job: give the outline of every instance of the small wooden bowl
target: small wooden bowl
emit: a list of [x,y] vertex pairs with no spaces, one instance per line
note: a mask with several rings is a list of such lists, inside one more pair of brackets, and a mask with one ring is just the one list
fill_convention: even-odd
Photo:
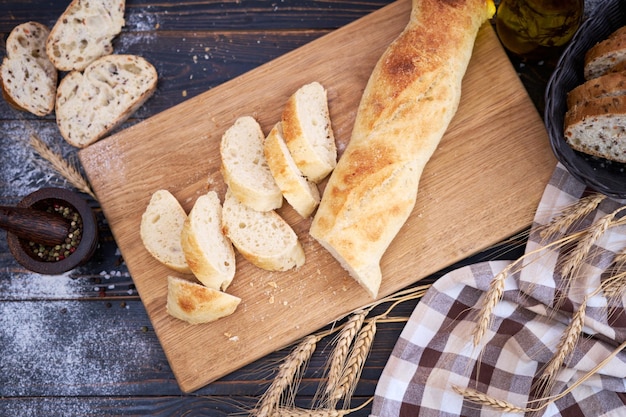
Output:
[[33,254],[26,241],[9,232],[7,234],[7,238],[9,249],[16,260],[23,266],[31,271],[47,275],[57,275],[63,273],[83,264],[89,260],[98,246],[98,231],[96,218],[94,213],[84,199],[77,194],[69,190],[60,188],[43,188],[24,197],[16,206],[20,207],[39,208],[44,209],[50,205],[55,204],[72,207],[80,215],[82,222],[82,237],[75,251],[65,258],[58,261],[42,261]]

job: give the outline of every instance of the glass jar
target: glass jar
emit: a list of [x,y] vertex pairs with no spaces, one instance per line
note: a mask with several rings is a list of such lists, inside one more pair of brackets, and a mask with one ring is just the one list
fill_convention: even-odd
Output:
[[558,55],[568,41],[572,38],[582,21],[584,13],[584,0],[501,0],[497,8],[496,21],[496,29],[499,37],[505,48],[514,53],[523,57],[540,59],[549,54]]

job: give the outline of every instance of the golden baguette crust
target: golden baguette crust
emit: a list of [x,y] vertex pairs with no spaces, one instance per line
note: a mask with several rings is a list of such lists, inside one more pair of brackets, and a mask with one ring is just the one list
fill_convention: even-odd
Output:
[[461,93],[461,82],[470,59],[478,29],[494,12],[492,0],[414,0],[409,23],[399,36],[387,49],[377,63],[366,86],[359,106],[351,139],[329,180],[309,233],[323,245],[364,288],[372,298],[377,296],[381,280],[380,259],[409,216],[415,204],[419,179],[424,167],[436,148],[457,108]]

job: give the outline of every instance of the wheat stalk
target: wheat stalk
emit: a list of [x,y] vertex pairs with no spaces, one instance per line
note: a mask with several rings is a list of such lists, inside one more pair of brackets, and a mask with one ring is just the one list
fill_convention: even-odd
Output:
[[342,417],[344,416],[360,410],[373,401],[373,396],[359,406],[351,409],[346,409],[338,410],[330,408],[305,409],[297,407],[277,407],[272,413],[270,417]]
[[71,164],[60,155],[52,150],[52,149],[35,134],[32,134],[30,138],[30,143],[33,149],[44,159],[49,162],[52,167],[78,190],[89,195],[96,200],[95,194],[92,190],[88,182],[82,175],[75,166]]
[[506,412],[523,413],[530,410],[526,408],[521,408],[509,402],[495,398],[471,388],[462,388],[457,386],[453,386],[453,390],[464,397],[466,399],[477,404],[486,405],[496,409],[502,412]]
[[476,321],[476,325],[473,331],[473,345],[477,347],[489,327],[492,318],[492,314],[495,307],[500,301],[504,292],[505,280],[511,270],[515,265],[515,263],[511,263],[499,273],[494,278],[490,284],[489,288],[482,300],[478,313],[478,317]]
[[606,198],[606,196],[598,193],[589,195],[578,200],[577,202],[566,207],[561,210],[560,214],[540,230],[540,236],[546,239],[550,239],[564,229],[567,229],[596,209],[601,202]]
[[347,357],[352,343],[357,333],[361,328],[368,313],[366,310],[360,310],[353,314],[342,329],[338,336],[336,345],[329,359],[327,382],[325,393],[327,394],[335,389],[339,383],[343,367]]
[[332,402],[336,403],[339,399],[344,398],[344,403],[349,403],[350,398],[353,393],[362,370],[363,366],[371,348],[374,338],[376,330],[376,319],[369,321],[359,332],[355,339],[354,344],[346,360],[338,382],[333,390],[329,393],[329,397]]
[[254,413],[257,417],[267,417],[273,415],[273,411],[280,405],[284,397],[285,391],[289,389],[292,393],[296,381],[315,350],[318,341],[320,337],[316,335],[310,335],[303,339],[285,359],[279,367],[277,375],[268,389],[261,398],[258,406]]

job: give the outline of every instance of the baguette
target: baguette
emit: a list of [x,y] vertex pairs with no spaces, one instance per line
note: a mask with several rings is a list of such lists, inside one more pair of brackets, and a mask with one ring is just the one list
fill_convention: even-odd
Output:
[[255,210],[262,211],[269,211],[282,206],[283,196],[268,167],[263,148],[264,134],[258,122],[252,116],[244,116],[237,119],[224,133],[221,139],[220,149],[221,161],[221,172],[225,182],[232,192],[242,203]]
[[125,5],[125,0],[73,0],[59,18],[51,31],[46,44],[46,52],[49,58],[58,70],[65,71],[82,71],[92,62],[101,57],[113,53],[112,40],[121,30],[125,23],[124,17]]
[[157,190],[152,196],[142,216],[140,224],[140,237],[147,251],[160,262],[171,269],[183,273],[191,273],[183,252],[180,237],[187,215],[177,199],[168,190]]
[[75,147],[84,148],[100,139],[127,120],[156,90],[158,77],[155,68],[142,57],[131,55],[109,55],[98,59],[89,65],[84,72],[74,71],[66,75],[58,86],[56,101],[56,119],[61,134],[66,141]]
[[211,322],[227,316],[233,314],[241,301],[239,297],[223,292],[180,278],[172,276],[168,276],[168,285],[166,307],[167,313],[176,318],[191,324],[198,324]]
[[240,254],[250,262],[260,268],[271,271],[284,271],[303,265],[305,260],[305,254],[296,234],[286,221],[274,211],[267,211],[263,212],[251,209],[236,198],[228,188],[223,205],[222,226],[225,234],[231,241]]
[[310,229],[311,236],[330,252],[371,297],[377,297],[382,278],[380,261],[388,247],[408,218],[415,204],[419,180],[424,167],[437,147],[457,108],[460,98],[462,80],[471,57],[478,30],[496,11],[492,0],[413,0],[409,22],[402,32],[383,53],[370,76],[359,105],[350,141],[329,179]]
[[277,122],[264,141],[264,154],[271,172],[283,195],[287,201],[294,209],[298,214],[304,218],[308,218],[319,204],[320,198],[319,190],[316,185],[305,178],[296,165],[284,141],[282,133],[282,122]]
[[317,183],[326,177],[336,167],[337,151],[329,113],[326,90],[319,82],[312,82],[301,87],[288,99],[282,114],[282,126],[284,134],[284,139],[295,162],[302,174],[311,181]]
[[216,192],[210,191],[206,194],[198,197],[184,223],[181,234],[181,245],[187,263],[192,272],[201,283],[210,288],[225,291],[234,278],[236,267],[234,250],[230,241],[224,236],[221,225],[222,209],[221,204]]
[[6,55],[3,60],[0,70],[0,83],[2,87],[2,93],[6,101],[17,109],[29,112],[37,116],[45,116],[54,110],[55,97],[58,77],[58,72],[45,53],[45,43],[50,30],[44,25],[36,22],[28,22],[16,26],[9,35],[6,41]]

